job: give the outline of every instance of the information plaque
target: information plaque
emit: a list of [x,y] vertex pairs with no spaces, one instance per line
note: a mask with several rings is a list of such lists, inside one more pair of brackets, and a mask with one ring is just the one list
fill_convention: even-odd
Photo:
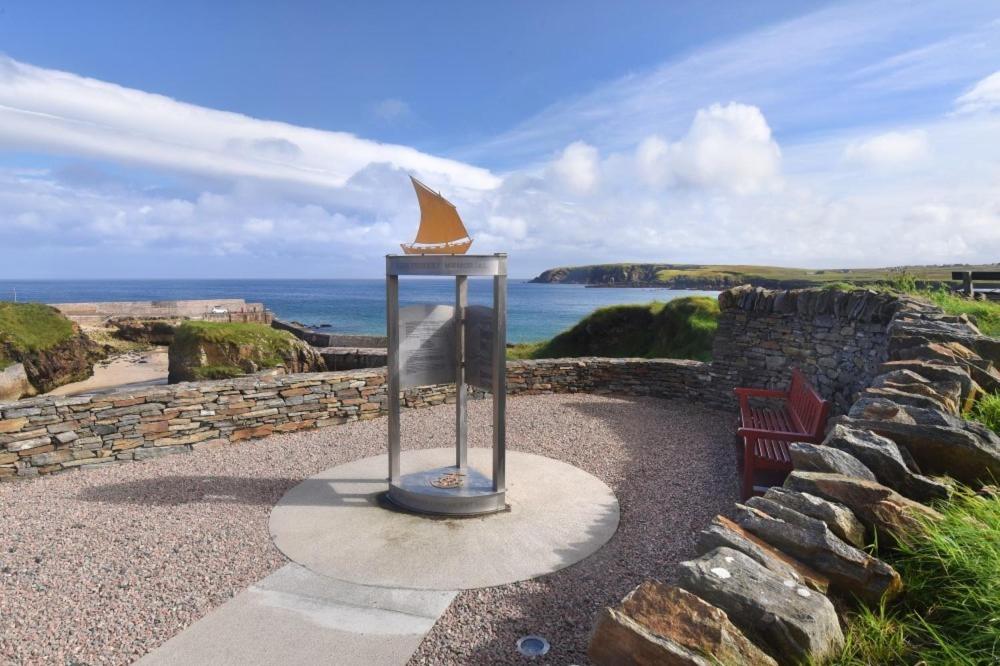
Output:
[[445,305],[412,305],[399,309],[399,347],[400,385],[403,389],[425,385],[455,382],[456,363],[454,319],[455,307]]
[[492,391],[493,383],[494,348],[495,344],[494,329],[494,309],[483,306],[470,306],[466,309],[465,324],[466,366],[465,379],[467,384],[483,390]]

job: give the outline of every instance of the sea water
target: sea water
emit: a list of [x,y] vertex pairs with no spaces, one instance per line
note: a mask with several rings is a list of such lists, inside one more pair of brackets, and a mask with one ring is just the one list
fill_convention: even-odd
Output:
[[[262,302],[280,319],[300,322],[330,332],[385,335],[385,284],[383,279],[333,279],[329,280],[76,280],[72,281],[0,280],[0,300],[12,300],[16,289],[17,301],[66,302],[243,298],[249,302]],[[654,288],[589,288],[579,285],[536,283],[511,279],[508,283],[508,341],[523,342],[545,340],[570,327],[595,309],[610,305],[670,300],[681,296],[700,295],[716,296],[716,291],[684,291]],[[450,278],[401,278],[400,305],[428,303],[454,303],[454,280]],[[472,304],[490,305],[492,297],[492,279],[469,278],[469,299]]]

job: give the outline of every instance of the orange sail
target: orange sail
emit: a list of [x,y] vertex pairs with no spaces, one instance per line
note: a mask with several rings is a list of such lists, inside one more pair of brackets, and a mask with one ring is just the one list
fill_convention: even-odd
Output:
[[416,192],[421,212],[420,224],[414,243],[401,245],[405,254],[464,254],[470,248],[472,241],[454,205],[419,181],[411,176],[411,180]]

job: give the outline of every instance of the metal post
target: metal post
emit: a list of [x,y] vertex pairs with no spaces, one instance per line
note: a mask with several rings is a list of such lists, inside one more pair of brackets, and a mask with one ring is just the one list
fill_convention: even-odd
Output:
[[466,356],[465,323],[468,289],[467,276],[458,275],[456,279],[455,318],[454,324],[455,328],[456,376],[456,466],[463,471],[467,465],[467,390],[465,380],[465,360]]
[[505,414],[506,392],[506,283],[507,279],[506,268],[506,254],[498,254],[499,270],[493,281],[494,327],[493,338],[494,342],[493,357],[494,364],[492,394],[493,408],[493,492],[505,490]]
[[974,295],[974,286],[972,276],[972,272],[970,271],[964,273],[963,284],[965,293],[968,297],[972,298]]
[[387,323],[388,351],[387,363],[388,381],[388,441],[389,482],[394,483],[399,482],[401,449],[400,440],[400,402],[398,306],[399,288],[399,279],[397,275],[389,275],[387,270],[386,282],[387,298]]

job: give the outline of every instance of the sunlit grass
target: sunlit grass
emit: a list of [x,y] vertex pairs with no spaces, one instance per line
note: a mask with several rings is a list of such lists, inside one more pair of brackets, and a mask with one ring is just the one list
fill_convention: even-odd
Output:
[[926,525],[925,533],[886,558],[900,573],[907,587],[903,598],[893,606],[876,609],[863,609],[848,619],[846,649],[837,664],[1000,664],[1000,499],[976,494],[967,488],[937,506],[944,519]]

